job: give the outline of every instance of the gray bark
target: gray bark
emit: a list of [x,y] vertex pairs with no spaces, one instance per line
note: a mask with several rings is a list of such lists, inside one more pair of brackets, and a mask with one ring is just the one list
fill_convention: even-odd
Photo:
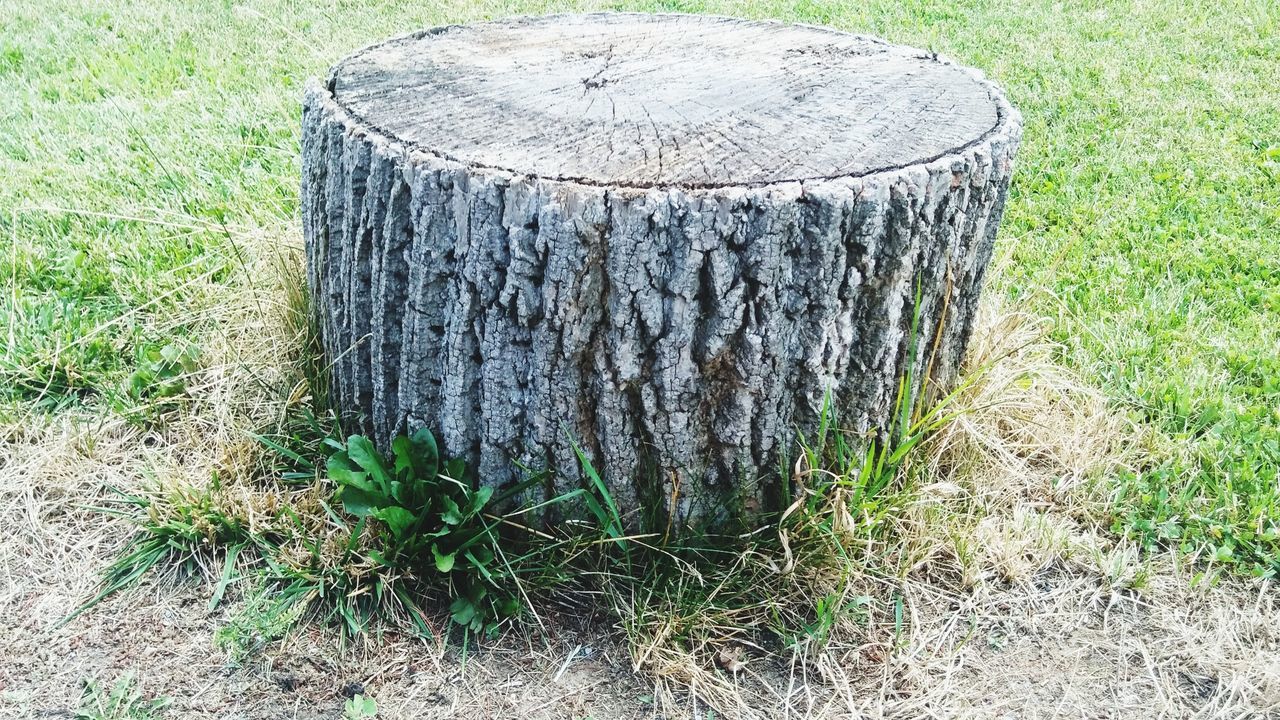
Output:
[[[310,84],[304,100],[302,204],[311,286],[333,375],[333,394],[349,429],[369,434],[384,448],[394,435],[423,425],[435,431],[446,454],[467,458],[485,484],[503,485],[522,475],[517,463],[554,472],[553,494],[581,485],[573,441],[582,446],[631,520],[683,526],[735,520],[778,505],[778,459],[816,422],[828,392],[844,426],[870,432],[886,427],[914,345],[913,378],[944,388],[956,379],[1000,217],[1021,129],[1018,115],[982,75],[917,51],[823,29],[698,17],[601,14],[514,20],[428,31],[363,50],[337,66],[327,85]],[[918,336],[907,332],[918,309]]]

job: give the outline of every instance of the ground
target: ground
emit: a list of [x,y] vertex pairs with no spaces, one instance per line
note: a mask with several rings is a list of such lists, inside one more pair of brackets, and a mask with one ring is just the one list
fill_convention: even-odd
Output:
[[[297,146],[301,84],[343,55],[380,38],[439,23],[571,8],[540,3],[215,3],[10,0],[0,32],[0,350],[0,628],[0,705],[11,717],[75,716],[84,679],[109,685],[129,671],[146,697],[171,697],[168,717],[340,717],[344,693],[367,692],[379,701],[379,717],[692,717],[759,716],[1044,717],[1256,717],[1280,712],[1280,614],[1271,582],[1280,549],[1272,522],[1280,491],[1280,121],[1274,91],[1280,59],[1280,6],[1261,0],[1188,8],[1171,0],[1109,3],[1023,2],[582,3],[571,7],[707,12],[821,23],[933,49],[983,69],[1006,89],[1028,123],[987,299],[979,357],[1010,357],[967,400],[977,411],[935,441],[925,460],[947,468],[902,519],[901,542],[919,547],[894,580],[903,620],[874,618],[845,646],[805,664],[752,656],[739,672],[637,660],[607,621],[546,612],[545,629],[517,629],[471,653],[397,636],[342,645],[331,629],[313,623],[237,662],[214,639],[234,617],[243,588],[211,612],[207,582],[162,574],[61,626],[129,535],[128,525],[87,508],[161,476],[206,477],[243,443],[237,418],[252,412],[254,382],[267,387],[280,372],[280,259],[297,246]],[[179,342],[200,348],[200,380],[174,421],[156,428],[125,387],[155,352]]]

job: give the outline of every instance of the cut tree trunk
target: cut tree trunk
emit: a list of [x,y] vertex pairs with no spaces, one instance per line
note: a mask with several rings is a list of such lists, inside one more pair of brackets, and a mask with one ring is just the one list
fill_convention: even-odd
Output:
[[831,402],[842,426],[874,435],[890,426],[901,378],[911,377],[914,394],[956,381],[1021,135],[1019,115],[983,75],[921,51],[821,28],[682,15],[593,14],[516,19],[428,30],[363,49],[336,65],[327,83],[307,87],[303,119],[302,205],[310,284],[332,373],[332,394],[349,430],[370,435],[385,449],[394,435],[424,426],[436,433],[445,454],[466,458],[483,484],[508,485],[533,468],[550,470],[549,495],[580,486],[583,476],[575,443],[599,471],[631,525],[691,526],[741,520],[784,503],[778,467]]

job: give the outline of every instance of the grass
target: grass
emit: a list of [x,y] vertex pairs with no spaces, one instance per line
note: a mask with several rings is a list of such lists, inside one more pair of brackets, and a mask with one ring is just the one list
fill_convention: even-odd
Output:
[[[137,415],[147,424],[182,399],[134,397],[129,379],[139,372],[185,377],[209,362],[208,346],[225,342],[220,303],[235,275],[254,271],[245,246],[295,227],[299,96],[302,82],[354,48],[392,34],[439,23],[573,7],[710,12],[821,23],[924,46],[988,70],[1020,108],[1028,124],[1000,242],[1005,270],[989,291],[1052,322],[1053,361],[1067,365],[1110,399],[1112,413],[1143,424],[1152,458],[1127,469],[1113,466],[1099,478],[1058,478],[1064,488],[1097,481],[1112,529],[1153,549],[1167,546],[1250,574],[1271,575],[1280,567],[1280,541],[1271,518],[1280,517],[1280,167],[1280,116],[1275,111],[1275,70],[1280,54],[1280,6],[1266,0],[1238,0],[1195,9],[1167,0],[1097,4],[1070,2],[814,2],[442,3],[211,3],[20,1],[8,2],[0,40],[0,279],[0,413],[14,420],[72,410]],[[1024,576],[1030,561],[1014,552],[1002,561],[1012,579]],[[955,572],[982,565],[963,558],[988,551],[956,549]],[[856,595],[826,603],[814,622],[833,608],[859,607]],[[165,347],[178,347],[178,370],[164,363]]]

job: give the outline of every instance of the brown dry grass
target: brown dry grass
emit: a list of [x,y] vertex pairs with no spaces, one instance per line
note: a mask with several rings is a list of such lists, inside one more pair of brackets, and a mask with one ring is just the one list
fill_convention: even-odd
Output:
[[[278,243],[247,237],[248,266],[235,287],[208,288],[205,358],[188,403],[162,430],[146,431],[104,414],[23,419],[0,432],[0,710],[8,717],[66,716],[78,706],[81,679],[110,680],[131,669],[149,694],[174,698],[170,717],[338,717],[343,693],[361,688],[378,699],[381,717],[705,717],[713,707],[719,717],[1253,717],[1280,712],[1280,610],[1268,583],[1201,574],[1170,556],[1145,557],[1097,524],[1106,515],[1099,495],[1107,472],[1142,461],[1148,439],[1098,395],[1060,369],[1037,321],[988,303],[973,346],[973,366],[988,368],[958,401],[969,411],[939,433],[917,459],[929,480],[913,494],[876,572],[793,577],[772,558],[745,558],[769,598],[808,589],[882,601],[866,622],[841,621],[826,645],[783,657],[759,652],[731,628],[744,618],[678,618],[649,602],[615,597],[631,642],[606,619],[568,618],[551,609],[540,614],[546,626],[514,632],[461,660],[459,650],[393,633],[343,646],[332,629],[308,623],[239,663],[215,647],[213,633],[234,614],[243,595],[233,588],[230,606],[209,612],[207,582],[162,574],[60,628],[56,623],[95,590],[98,573],[121,547],[129,526],[86,508],[101,503],[111,487],[134,491],[158,480],[177,486],[202,486],[216,469],[225,481],[227,502],[240,502],[246,515],[267,501],[253,481],[262,451],[244,432],[277,420],[298,397],[298,325],[289,319],[289,273],[280,273]],[[668,642],[675,621],[702,623],[696,647]]]

